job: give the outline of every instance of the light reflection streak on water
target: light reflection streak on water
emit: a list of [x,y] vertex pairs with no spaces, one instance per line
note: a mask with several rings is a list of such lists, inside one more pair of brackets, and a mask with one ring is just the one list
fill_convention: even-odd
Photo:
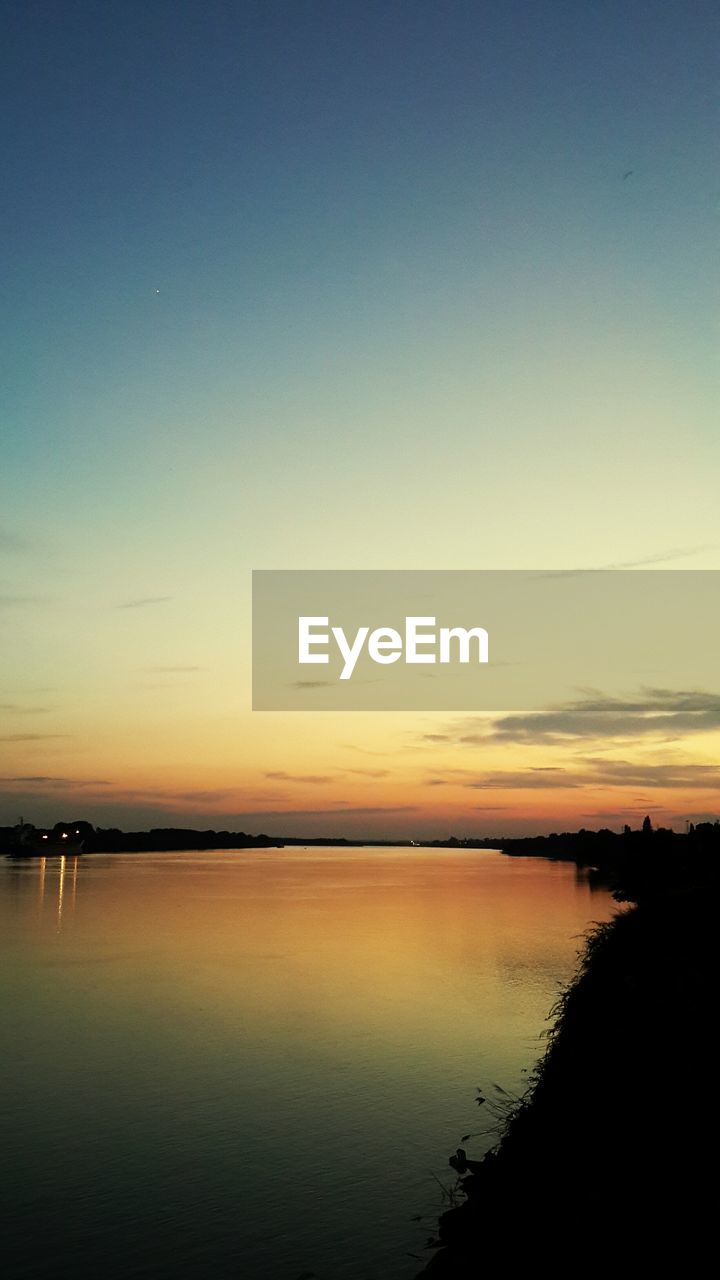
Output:
[[58,891],[57,910],[57,932],[61,932],[62,928],[63,903],[64,891],[65,867],[66,859],[64,855],[60,859],[60,865]]

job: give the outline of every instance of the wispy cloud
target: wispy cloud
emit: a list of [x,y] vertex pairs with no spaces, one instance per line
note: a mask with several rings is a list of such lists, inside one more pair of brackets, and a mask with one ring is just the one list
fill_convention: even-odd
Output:
[[123,800],[162,801],[168,800],[193,802],[198,801],[220,801],[237,794],[237,789],[230,787],[202,787],[198,788],[188,787],[116,787],[114,795]]
[[120,603],[117,607],[123,609],[136,609],[168,602],[174,598],[168,594],[163,596],[145,597],[134,598]]
[[595,781],[608,786],[630,786],[642,788],[717,788],[720,783],[720,766],[713,764],[681,764],[669,763],[647,764],[623,760],[607,760],[603,758],[588,758],[587,766]]
[[45,741],[56,739],[65,739],[71,736],[67,734],[49,733],[15,733],[0,736],[0,742],[16,743],[25,742]]
[[4,703],[0,705],[0,711],[7,714],[28,715],[49,713],[53,708],[45,706],[30,706],[14,703]]
[[613,562],[582,568],[559,570],[549,570],[541,573],[541,577],[552,578],[560,578],[604,571],[637,569],[664,564],[670,564],[680,559],[690,558],[700,554],[718,549],[718,544],[703,544],[694,546],[674,548],[634,559]]
[[36,606],[47,603],[51,597],[44,595],[14,594],[0,593],[0,609],[10,609]]
[[57,788],[83,788],[95,786],[107,787],[112,785],[108,779],[83,779],[71,778],[48,775],[16,775],[18,776],[0,777],[0,785],[27,785]]
[[[428,779],[426,785],[430,787],[454,786],[475,790],[576,790],[582,788],[627,788],[716,790],[720,784],[720,766],[712,764],[651,763],[607,759],[602,757],[583,757],[570,768],[555,766],[537,768],[476,771],[454,770],[447,776],[434,776]],[[647,798],[640,797],[638,802],[647,803]]]
[[207,669],[203,667],[194,665],[180,665],[176,666],[149,666],[142,669],[155,674],[192,674],[201,672]]
[[573,789],[590,784],[590,776],[582,773],[573,773],[559,768],[551,771],[519,770],[497,770],[488,772],[462,782],[459,784],[470,789],[487,790],[503,789],[522,790]]
[[231,788],[195,788],[189,789],[168,790],[161,792],[150,792],[146,793],[151,799],[160,800],[168,800],[191,804],[221,803],[237,793]]
[[345,805],[334,808],[309,808],[256,810],[243,816],[256,818],[333,817],[340,819],[349,816],[357,816],[414,812],[418,809],[413,805],[389,806],[364,806],[356,807]]
[[328,687],[334,684],[336,682],[329,680],[299,680],[291,683],[288,687],[300,689],[314,689]]
[[675,548],[633,560],[610,563],[600,567],[607,570],[639,568],[664,563],[670,563],[679,559],[690,558],[696,555],[717,549],[717,544],[707,544],[701,545]]
[[[286,687],[301,690],[310,690],[328,687],[336,687],[336,681],[328,679],[324,680],[299,680],[288,683]],[[379,683],[377,679],[355,679],[355,685],[367,685]]]
[[651,799],[647,799],[641,804],[623,804],[621,808],[617,809],[606,808],[580,811],[578,816],[588,819],[597,820],[624,820],[633,815],[647,814],[648,807],[652,808],[653,814],[669,812],[669,807],[658,803]]
[[331,775],[293,774],[283,771],[269,771],[265,773],[265,777],[271,780],[280,781],[286,781],[313,784],[326,784],[337,780],[337,775]]
[[41,694],[54,693],[58,691],[56,686],[37,686],[29,687],[18,687],[11,692],[14,694],[22,694],[35,696]]

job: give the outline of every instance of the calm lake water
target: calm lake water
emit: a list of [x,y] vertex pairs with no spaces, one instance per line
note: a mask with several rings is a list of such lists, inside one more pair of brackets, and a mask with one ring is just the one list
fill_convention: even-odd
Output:
[[[573,968],[586,927],[614,913],[609,895],[591,890],[570,865],[477,851],[314,849],[99,856],[0,863],[0,924],[3,940],[0,1004],[5,1046],[0,1059],[0,1152],[5,1220],[1,1255],[12,1276],[152,1277],[156,1280],[295,1280],[310,1272],[320,1280],[403,1280],[414,1275],[444,1203],[435,1177],[452,1186],[447,1160],[462,1136],[490,1120],[473,1102],[477,1085],[519,1091],[542,1048],[547,1015]],[[465,1144],[471,1156],[482,1154],[492,1139],[477,1136]]]

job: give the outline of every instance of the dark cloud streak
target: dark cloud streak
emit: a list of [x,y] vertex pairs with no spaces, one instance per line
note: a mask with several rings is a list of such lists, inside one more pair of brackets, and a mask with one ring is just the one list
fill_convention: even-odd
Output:
[[700,690],[678,691],[648,687],[632,698],[612,697],[594,693],[577,700],[539,711],[512,713],[496,718],[460,720],[444,734],[425,735],[422,741],[467,746],[489,745],[497,743],[571,745],[586,741],[652,738],[671,740],[687,735],[714,731],[720,728],[720,695]]
[[142,597],[128,600],[117,605],[118,609],[133,609],[160,604],[171,601],[173,597],[169,595],[164,596]]

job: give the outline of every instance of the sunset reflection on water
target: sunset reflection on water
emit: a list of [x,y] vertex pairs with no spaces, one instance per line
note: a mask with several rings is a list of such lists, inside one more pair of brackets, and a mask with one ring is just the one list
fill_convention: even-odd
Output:
[[[64,1250],[98,1273],[188,1277],[233,1274],[292,1280],[304,1269],[360,1280],[375,1274],[413,1275],[409,1258],[429,1233],[439,1194],[430,1172],[447,1182],[447,1158],[463,1132],[482,1128],[472,1107],[475,1088],[493,1080],[517,1092],[541,1050],[548,1012],[569,975],[586,926],[614,911],[609,895],[593,891],[569,864],[506,857],[492,852],[403,849],[294,848],[282,850],[34,858],[0,864],[0,916],[6,951],[0,994],[10,1049],[2,1065],[3,1155],[12,1208],[9,1246],[34,1275],[52,1275],[52,1259],[30,1226],[38,1203]],[[468,1144],[476,1156],[492,1139],[479,1137]]]

